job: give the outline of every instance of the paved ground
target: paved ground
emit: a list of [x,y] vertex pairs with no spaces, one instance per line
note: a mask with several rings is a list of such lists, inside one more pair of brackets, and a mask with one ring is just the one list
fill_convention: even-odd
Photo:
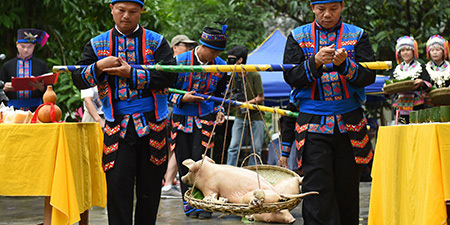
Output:
[[[42,223],[43,219],[43,213],[44,197],[8,197],[0,196],[0,225],[8,224],[21,225],[33,225]],[[169,224],[173,225],[177,224],[190,225],[223,224],[221,225],[242,224],[240,217],[234,216],[227,216],[221,217],[221,213],[214,213],[212,218],[208,220],[192,219],[185,216],[181,207],[181,199],[162,199],[159,211],[157,223],[161,225]],[[360,224],[367,224],[369,206],[369,202],[371,182],[363,182],[360,186]],[[106,210],[100,207],[95,207],[90,210],[90,225],[102,225],[107,224],[107,219]],[[299,225],[303,224],[301,213],[301,204],[293,210],[291,212],[297,220],[294,224]],[[259,225],[264,223],[255,223]]]

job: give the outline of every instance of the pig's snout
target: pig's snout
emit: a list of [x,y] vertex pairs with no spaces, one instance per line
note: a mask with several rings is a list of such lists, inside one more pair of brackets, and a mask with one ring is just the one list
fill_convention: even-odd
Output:
[[191,174],[189,173],[184,176],[182,176],[181,181],[186,184],[191,184],[188,176]]

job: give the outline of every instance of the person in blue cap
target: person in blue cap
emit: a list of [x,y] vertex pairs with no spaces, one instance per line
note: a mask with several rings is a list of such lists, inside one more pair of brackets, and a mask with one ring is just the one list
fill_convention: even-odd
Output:
[[[172,128],[171,135],[171,147],[175,152],[176,159],[178,166],[179,176],[182,177],[188,173],[188,168],[182,164],[185,159],[201,160],[206,148],[211,149],[214,145],[213,141],[209,142],[210,136],[213,135],[212,129],[215,123],[219,125],[223,124],[225,118],[222,107],[218,104],[204,99],[192,94],[199,93],[221,97],[221,93],[225,91],[228,79],[226,73],[198,72],[188,72],[184,73],[179,73],[178,79],[173,88],[189,91],[185,94],[171,94],[169,99],[173,106]],[[218,56],[225,49],[228,36],[225,34],[227,26],[223,25],[222,30],[208,27],[204,28],[200,41],[200,45],[194,49],[176,56],[177,64],[188,65],[224,65],[227,63]],[[188,189],[187,183],[181,182],[181,188],[183,199],[183,206],[186,216],[194,218],[211,218],[211,213],[200,209],[196,209],[187,204],[183,196]]]
[[[311,0],[311,8],[315,16],[314,22],[295,28],[287,38],[283,62],[285,64],[299,64],[299,66],[284,72],[284,79],[292,87],[297,89],[294,99],[299,105],[299,114],[295,127],[296,136],[292,149],[296,149],[299,164],[303,167],[304,177],[302,188],[302,192],[317,191],[321,194],[308,196],[304,198],[302,209],[304,224],[319,224],[348,225],[359,224],[359,180],[362,169],[362,164],[366,164],[373,158],[373,150],[367,135],[366,120],[361,106],[365,99],[365,92],[364,87],[374,83],[376,76],[374,72],[361,66],[358,62],[368,62],[373,61],[374,57],[368,34],[362,29],[356,26],[342,22],[341,13],[344,8],[344,0]],[[280,164],[285,165],[289,151],[287,147],[283,152]]]
[[9,100],[8,105],[13,106],[17,109],[34,111],[42,102],[42,97],[45,91],[44,83],[38,82],[30,82],[30,85],[36,89],[34,90],[15,90],[11,83],[11,78],[14,77],[23,78],[42,75],[49,72],[47,65],[44,61],[32,56],[36,45],[38,42],[41,46],[41,47],[45,45],[49,36],[46,32],[38,29],[28,28],[17,30],[17,40],[16,45],[18,52],[16,57],[4,63],[0,71],[0,80],[5,82],[4,90]]
[[[115,25],[112,29],[91,39],[85,46],[82,59],[76,64],[89,66],[72,73],[72,79],[77,88],[82,89],[97,86],[100,98],[102,102],[104,115],[106,120],[104,130],[103,168],[106,174],[107,186],[107,202],[108,220],[110,225],[144,225],[155,224],[161,195],[162,182],[167,166],[167,117],[169,113],[167,105],[168,88],[176,81],[178,74],[159,71],[151,71],[133,68],[129,65],[136,64],[152,65],[159,63],[166,65],[175,64],[169,44],[163,36],[151,30],[143,28],[139,23],[144,4],[144,0],[111,0],[110,6]],[[134,194],[137,199],[133,217]]]

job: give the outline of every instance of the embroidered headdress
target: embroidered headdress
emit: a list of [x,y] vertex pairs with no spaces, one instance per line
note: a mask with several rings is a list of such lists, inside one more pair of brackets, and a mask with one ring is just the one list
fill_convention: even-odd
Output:
[[449,44],[447,40],[445,40],[442,36],[438,35],[434,35],[428,39],[426,49],[427,54],[427,58],[430,59],[430,55],[429,53],[431,49],[431,48],[435,47],[440,48],[444,51],[444,59],[445,61],[448,57]]
[[418,49],[418,45],[416,40],[411,36],[402,36],[404,37],[400,37],[397,41],[396,48],[396,55],[397,63],[399,64],[401,63],[401,59],[400,52],[402,49],[409,49],[413,50],[414,54],[414,57],[417,59],[419,56]]
[[118,2],[133,2],[138,4],[142,7],[144,7],[144,0],[111,0],[110,4],[114,4]]
[[320,4],[332,3],[337,2],[343,2],[343,0],[311,0],[311,5]]
[[226,21],[226,19],[224,23],[219,22],[215,22],[222,25],[222,30],[216,29],[217,28],[205,27],[204,29],[199,42],[203,45],[217,50],[224,51],[225,49],[228,38],[226,34],[226,31],[228,27],[229,26],[225,25]]
[[44,31],[36,29],[31,28],[28,28],[24,29],[19,29],[17,35],[17,42],[20,43],[38,43],[42,46],[44,46],[47,41],[49,37],[49,35]]

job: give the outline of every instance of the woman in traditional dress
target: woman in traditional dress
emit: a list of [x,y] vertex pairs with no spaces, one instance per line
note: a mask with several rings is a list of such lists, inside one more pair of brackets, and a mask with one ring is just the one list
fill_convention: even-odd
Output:
[[448,60],[448,54],[449,46],[448,41],[443,38],[442,36],[438,35],[434,35],[428,39],[427,44],[427,56],[430,61],[426,65],[426,70],[429,74],[432,85],[438,88],[449,87],[450,85],[450,62],[446,60]]
[[398,64],[393,73],[391,79],[399,80],[410,79],[415,81],[413,90],[409,92],[397,93],[394,97],[392,106],[396,109],[396,123],[400,122],[405,124],[409,123],[409,113],[410,111],[424,108],[424,91],[428,90],[431,86],[429,75],[424,67],[417,59],[419,57],[418,50],[418,44],[411,35],[398,38],[396,46],[396,57]]

